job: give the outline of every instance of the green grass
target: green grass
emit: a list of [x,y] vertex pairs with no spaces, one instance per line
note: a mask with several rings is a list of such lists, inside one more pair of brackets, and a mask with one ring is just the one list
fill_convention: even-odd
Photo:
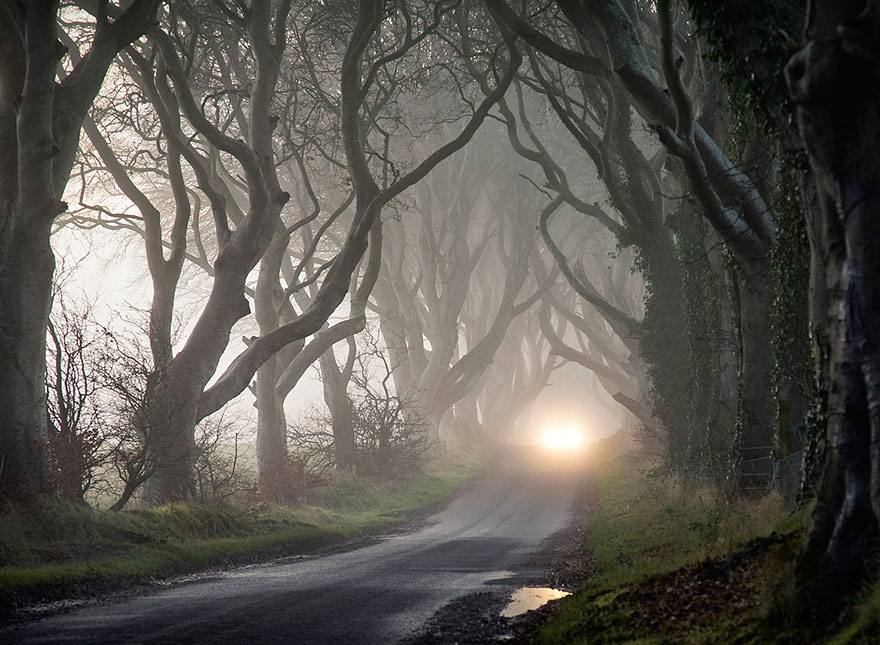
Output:
[[773,594],[790,574],[792,555],[798,550],[807,512],[787,513],[780,498],[772,494],[759,500],[729,502],[712,489],[683,488],[670,477],[662,477],[643,468],[629,455],[598,466],[597,475],[602,509],[590,518],[584,537],[597,562],[597,576],[575,594],[563,600],[553,620],[542,627],[535,640],[542,643],[618,642],[659,643],[767,642],[766,614],[780,602]]
[[880,642],[880,582],[868,586],[851,601],[852,611],[830,626],[806,624],[799,616],[794,585],[796,562],[809,524],[810,508],[788,513],[776,494],[753,500],[729,501],[713,489],[683,488],[672,479],[640,466],[630,455],[604,462],[596,469],[602,509],[591,517],[585,532],[586,545],[596,559],[597,575],[585,586],[561,601],[553,618],[541,627],[534,640],[540,643],[780,643],[821,642],[852,645]]
[[71,586],[100,582],[137,581],[152,577],[175,575],[209,567],[249,561],[311,549],[374,533],[413,517],[445,499],[488,466],[485,457],[462,460],[449,459],[432,465],[425,474],[409,482],[375,482],[348,476],[334,477],[329,485],[314,493],[308,506],[290,507],[264,503],[251,506],[178,504],[113,512],[97,511],[48,499],[28,508],[10,506],[0,511],[0,605],[37,597],[53,590],[70,591]]
[[670,477],[664,477],[643,469],[630,457],[623,457],[600,467],[598,474],[601,504],[601,511],[593,516],[587,529],[587,539],[596,558],[599,573],[594,584],[613,585],[626,584],[648,576],[662,574],[709,559],[722,557],[741,548],[750,540],[776,531],[789,532],[801,526],[803,514],[791,515],[785,512],[781,498],[776,495],[769,495],[758,500],[728,502],[714,489],[683,488]]

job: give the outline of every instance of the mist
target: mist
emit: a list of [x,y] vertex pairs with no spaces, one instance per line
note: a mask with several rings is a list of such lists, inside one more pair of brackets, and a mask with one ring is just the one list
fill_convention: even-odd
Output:
[[[876,423],[879,266],[875,254],[877,8],[874,3],[561,2],[345,0],[72,2],[11,4],[0,17],[0,206],[0,595],[25,640],[239,640],[256,636],[288,642],[451,642],[595,640],[823,640],[875,630],[880,501]],[[104,584],[121,598],[63,616],[43,603],[101,596]],[[672,611],[670,597],[693,597]]]

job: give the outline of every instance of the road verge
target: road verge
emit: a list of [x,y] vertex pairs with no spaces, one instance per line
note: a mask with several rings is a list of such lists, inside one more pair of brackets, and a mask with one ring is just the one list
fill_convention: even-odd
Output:
[[487,469],[488,461],[484,455],[465,459],[446,459],[431,465],[425,473],[408,482],[379,482],[340,476],[305,504],[295,507],[270,504],[228,505],[177,504],[116,512],[98,511],[46,499],[28,508],[8,506],[0,514],[0,615],[10,615],[30,604],[68,602],[73,598],[102,595],[145,584],[155,584],[164,578],[217,567],[225,567],[311,553],[401,528],[430,512]]

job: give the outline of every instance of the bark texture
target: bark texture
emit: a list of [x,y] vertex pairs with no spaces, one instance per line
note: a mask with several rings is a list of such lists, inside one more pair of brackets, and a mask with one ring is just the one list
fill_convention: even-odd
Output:
[[829,379],[826,456],[811,533],[800,573],[800,583],[824,609],[836,608],[842,593],[853,589],[868,572],[868,558],[880,539],[880,346],[880,170],[880,18],[877,3],[849,3],[819,2],[807,35],[810,41],[790,60],[786,73],[824,215],[822,230],[812,234],[824,242],[824,275],[828,293],[827,332],[830,353],[827,371]]
[[46,461],[46,337],[51,301],[51,285],[55,262],[49,242],[53,220],[67,208],[59,199],[67,183],[79,141],[81,125],[118,50],[139,37],[153,21],[159,4],[158,0],[136,0],[111,23],[106,15],[100,15],[91,48],[62,81],[55,80],[64,50],[56,36],[57,1],[37,0],[24,3],[5,3],[0,10],[0,222],[0,487],[28,497],[51,490]]

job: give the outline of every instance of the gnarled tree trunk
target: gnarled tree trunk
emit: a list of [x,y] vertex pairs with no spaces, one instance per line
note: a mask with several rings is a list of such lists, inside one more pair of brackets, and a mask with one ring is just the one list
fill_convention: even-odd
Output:
[[64,50],[56,37],[58,2],[38,1],[6,4],[0,10],[0,487],[17,491],[27,498],[51,489],[47,467],[45,363],[54,258],[49,241],[53,221],[67,208],[60,200],[68,180],[77,148],[82,122],[100,88],[109,66],[120,49],[139,37],[153,21],[159,4],[158,0],[135,0],[111,22],[103,15],[88,53],[59,84],[55,79]]
[[[356,467],[356,441],[354,427],[354,413],[352,403],[348,395],[347,388],[351,374],[351,365],[347,364],[343,369],[339,369],[332,349],[321,355],[320,363],[325,402],[330,412],[334,443],[334,459],[336,470],[351,471]],[[353,362],[356,347],[352,346],[349,358]]]
[[842,592],[854,590],[867,573],[867,559],[880,541],[880,346],[880,142],[880,69],[877,44],[880,39],[880,9],[875,2],[817,2],[813,24],[808,26],[811,41],[790,61],[786,71],[790,91],[798,106],[799,123],[824,213],[821,232],[812,231],[827,252],[823,263],[829,303],[827,336],[830,353],[827,372],[829,380],[826,453],[812,529],[800,572],[800,583],[824,609],[836,608]]

